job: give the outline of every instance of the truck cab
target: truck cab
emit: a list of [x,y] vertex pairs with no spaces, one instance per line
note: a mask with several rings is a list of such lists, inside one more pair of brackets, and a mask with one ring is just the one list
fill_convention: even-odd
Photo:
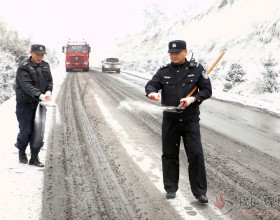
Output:
[[87,42],[85,41],[72,41],[68,40],[67,45],[62,47],[62,52],[65,53],[65,64],[66,72],[77,70],[88,72],[89,70],[89,53],[91,52],[91,48]]

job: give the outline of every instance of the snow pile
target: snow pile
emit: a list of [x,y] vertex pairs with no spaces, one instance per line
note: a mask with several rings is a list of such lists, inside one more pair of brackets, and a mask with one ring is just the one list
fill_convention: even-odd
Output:
[[219,99],[229,100],[248,105],[260,107],[272,112],[280,113],[280,104],[275,97],[279,96],[280,88],[280,65],[278,61],[280,46],[280,2],[277,0],[269,0],[265,2],[261,0],[255,0],[253,6],[251,1],[234,0],[234,1],[217,0],[215,4],[209,5],[208,9],[198,15],[191,18],[186,16],[176,20],[167,18],[165,14],[158,11],[156,15],[162,19],[152,19],[143,32],[128,37],[119,41],[118,53],[124,62],[123,67],[130,70],[153,74],[162,64],[169,63],[169,57],[167,51],[168,42],[175,39],[182,39],[186,40],[189,52],[188,59],[193,51],[194,57],[207,69],[214,61],[221,51],[226,51],[226,53],[218,65],[210,75],[214,89],[213,96]]

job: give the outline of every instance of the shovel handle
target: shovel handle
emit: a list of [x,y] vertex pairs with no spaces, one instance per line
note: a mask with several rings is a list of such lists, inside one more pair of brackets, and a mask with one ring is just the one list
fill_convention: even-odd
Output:
[[[225,53],[225,51],[223,51],[214,62],[207,70],[205,74],[208,75],[209,75],[209,74],[213,69],[216,65],[221,59]],[[186,97],[188,97],[192,96],[192,94],[196,91],[198,87],[196,85],[188,94]]]
[[[213,69],[216,65],[221,59],[225,53],[225,51],[223,51],[214,62],[207,70],[205,74],[208,75],[209,75],[209,74]],[[188,94],[185,98],[192,96],[193,94],[198,88],[196,85]],[[183,108],[183,104],[185,103],[181,102],[180,103],[178,107],[179,108]]]
[[211,66],[210,66],[206,72],[207,75],[211,72],[216,65],[221,59],[225,53],[225,51],[221,52],[221,53]]

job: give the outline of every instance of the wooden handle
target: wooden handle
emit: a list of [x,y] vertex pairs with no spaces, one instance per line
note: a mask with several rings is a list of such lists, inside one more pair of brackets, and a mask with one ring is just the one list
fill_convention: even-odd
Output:
[[211,72],[216,65],[221,59],[225,53],[225,51],[223,51],[218,57],[212,65],[210,66],[206,72],[207,75]]
[[[212,65],[207,69],[206,74],[208,75],[213,69],[216,65],[221,59],[225,53],[225,51],[223,51],[218,57]],[[197,86],[195,86],[186,97],[188,97],[192,96],[193,93],[197,90]]]

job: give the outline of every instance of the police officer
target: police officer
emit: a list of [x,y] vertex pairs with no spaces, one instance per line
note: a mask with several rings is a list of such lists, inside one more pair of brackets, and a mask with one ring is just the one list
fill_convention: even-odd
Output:
[[[186,42],[181,40],[169,41],[169,52],[171,63],[161,67],[147,84],[145,88],[146,93],[149,98],[156,101],[160,100],[160,95],[157,91],[161,90],[161,102],[163,106],[178,106],[182,101],[185,108],[179,113],[163,111],[162,134],[162,162],[164,187],[167,193],[166,196],[167,199],[172,199],[176,197],[176,191],[178,190],[179,172],[179,150],[181,137],[182,137],[189,164],[188,170],[190,183],[192,192],[196,199],[202,203],[207,203],[208,199],[206,195],[207,188],[207,184],[205,167],[203,151],[201,141],[199,119],[199,105],[205,100],[211,97],[212,91],[210,80],[205,73],[204,68],[193,60],[187,61],[186,59],[187,53]],[[192,96],[185,98],[188,94],[196,85],[198,88]]]
[[46,50],[44,45],[36,44],[31,46],[30,57],[21,63],[17,70],[15,83],[16,99],[16,114],[19,125],[19,132],[17,136],[17,141],[15,145],[19,151],[19,159],[20,163],[28,163],[27,156],[25,152],[28,145],[30,145],[31,157],[29,161],[29,165],[32,165],[40,167],[44,166],[39,160],[38,156],[40,149],[43,145],[45,122],[41,122],[40,132],[36,131],[37,128],[34,128],[34,121],[37,107],[42,118],[45,118],[46,114],[46,107],[37,104],[41,101],[50,101],[53,87],[53,79],[51,73],[49,64],[43,60]]

